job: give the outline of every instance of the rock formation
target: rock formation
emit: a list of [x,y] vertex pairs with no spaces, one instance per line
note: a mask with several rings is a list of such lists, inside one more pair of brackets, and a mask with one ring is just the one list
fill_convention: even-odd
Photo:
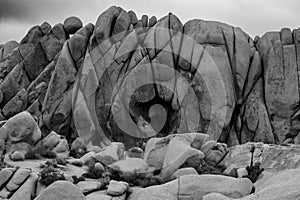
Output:
[[[113,141],[122,141],[128,147],[140,145],[150,137],[157,134],[164,136],[174,133],[199,132],[211,135],[214,139],[232,146],[252,141],[269,143],[300,142],[295,139],[298,134],[298,117],[291,119],[294,112],[292,108],[299,100],[298,68],[299,64],[299,30],[284,28],[279,32],[269,32],[260,37],[252,38],[239,28],[222,23],[195,19],[182,24],[178,18],[171,13],[159,20],[154,17],[149,19],[145,14],[139,21],[133,11],[127,12],[121,8],[112,6],[101,14],[94,25],[90,23],[83,27],[81,20],[73,16],[66,19],[63,24],[57,24],[52,27],[46,22],[39,26],[34,26],[20,42],[11,41],[1,46],[0,55],[1,82],[0,87],[1,119],[7,119],[20,112],[26,110],[33,114],[38,120],[44,136],[53,130],[70,139],[78,135],[87,143],[93,141],[93,145],[104,146]],[[152,108],[157,104],[161,106],[150,114]]]
[[[73,16],[53,26],[46,22],[31,28],[20,42],[10,41],[0,46],[0,199],[34,199],[64,198],[70,194],[60,188],[75,190],[74,199],[177,199],[183,197],[194,199],[276,199],[276,195],[294,198],[300,192],[289,190],[278,192],[277,180],[287,183],[283,188],[298,185],[295,174],[299,174],[300,114],[299,83],[300,53],[300,29],[291,30],[286,27],[277,32],[269,32],[253,39],[241,29],[224,23],[194,19],[183,24],[178,17],[171,13],[160,19],[143,15],[139,20],[133,11],[126,11],[119,7],[113,6],[102,13],[94,23],[83,25],[80,19]],[[48,171],[59,176],[45,182],[50,184],[55,179],[55,183],[47,187],[40,182],[41,174]],[[39,159],[57,157],[54,164],[47,162],[45,171],[40,169],[40,161],[28,159]],[[80,184],[84,173],[86,178],[99,179],[96,183],[89,179]],[[261,166],[265,169],[263,176],[259,176],[262,171]],[[290,177],[289,181],[283,179],[284,175]],[[136,185],[147,188],[131,188]]]
[[[93,141],[93,145],[104,146],[113,141],[122,141],[128,147],[140,145],[150,137],[157,134],[164,136],[174,133],[199,132],[210,134],[215,140],[226,143],[231,146],[251,141],[268,143],[299,142],[295,139],[298,134],[299,121],[297,117],[292,119],[294,111],[292,107],[299,101],[298,69],[299,65],[299,30],[283,29],[279,32],[269,32],[260,37],[252,38],[240,29],[223,23],[200,20],[191,20],[183,24],[171,13],[159,20],[154,17],[148,19],[145,15],[139,21],[133,11],[127,12],[119,7],[111,7],[100,15],[95,24],[88,24],[83,27],[81,20],[73,16],[66,19],[63,24],[57,24],[52,27],[46,22],[39,26],[34,26],[20,42],[11,41],[1,46],[0,55],[1,82],[0,86],[1,118],[5,120],[22,111],[27,110],[37,118],[44,136],[53,130],[70,139],[78,135],[87,143]],[[161,107],[151,112],[157,103]]]

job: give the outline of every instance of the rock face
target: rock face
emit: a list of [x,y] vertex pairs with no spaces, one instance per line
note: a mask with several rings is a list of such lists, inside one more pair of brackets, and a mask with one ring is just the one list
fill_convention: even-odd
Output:
[[[178,133],[205,133],[214,140],[231,146],[251,142],[278,143],[300,143],[300,131],[299,75],[298,71],[300,64],[300,29],[291,30],[286,27],[277,32],[269,32],[254,40],[241,29],[219,22],[194,19],[182,24],[178,17],[171,13],[160,19],[144,15],[139,20],[133,11],[126,11],[120,7],[112,6],[101,14],[94,24],[83,25],[78,17],[69,17],[63,22],[52,26],[46,22],[31,28],[20,42],[10,41],[0,46],[0,120],[8,119],[25,110],[31,113],[36,119],[44,137],[52,131],[64,136],[68,142],[79,136],[87,147],[98,146],[102,148],[113,142],[123,142],[126,149],[133,147],[142,147],[152,136],[163,137]],[[211,152],[206,157],[213,163],[217,164],[223,155],[220,150]],[[60,149],[55,151],[63,151],[66,141],[61,141]]]
[[[284,29],[279,33],[269,33],[254,42],[247,34],[240,29],[222,23],[199,20],[192,20],[183,25],[177,17],[171,14],[157,21],[153,19],[148,24],[148,17],[144,16],[140,21],[136,19],[136,15],[131,11],[127,12],[118,7],[111,7],[98,17],[89,46],[88,54],[82,67],[83,71],[82,76],[75,84],[77,99],[73,99],[74,103],[74,121],[79,135],[88,143],[93,143],[102,146],[108,145],[110,141],[123,141],[126,147],[137,146],[151,136],[175,133],[198,132],[203,132],[209,135],[214,139],[232,146],[252,141],[270,143],[281,143],[285,141],[289,132],[296,126],[291,126],[292,116],[291,106],[298,102],[298,90],[296,54],[297,41],[295,39],[297,31],[292,34],[290,30]],[[271,49],[276,41],[283,44],[281,56],[282,64],[278,68],[288,67],[281,76],[274,66],[268,67],[277,56],[271,57]],[[282,97],[271,98],[272,94],[277,94],[279,90],[282,91]],[[272,109],[277,112],[282,109],[285,113],[272,113]],[[270,81],[279,76],[283,77],[274,82]],[[285,123],[285,134],[280,130]],[[296,85],[286,90],[285,87],[292,84]],[[285,105],[278,110],[279,102]],[[268,84],[263,84],[266,80],[270,80]],[[284,51],[288,55],[294,56],[284,56]],[[281,90],[276,85],[282,85]],[[264,75],[262,69],[266,69]],[[294,98],[288,98],[291,94]]]

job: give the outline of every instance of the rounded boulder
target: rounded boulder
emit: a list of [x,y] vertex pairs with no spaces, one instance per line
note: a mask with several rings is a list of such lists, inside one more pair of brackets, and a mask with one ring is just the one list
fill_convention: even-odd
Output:
[[73,16],[66,18],[63,24],[65,30],[68,34],[72,34],[76,33],[76,31],[80,29],[81,27],[82,29],[83,24],[81,20],[77,17]]

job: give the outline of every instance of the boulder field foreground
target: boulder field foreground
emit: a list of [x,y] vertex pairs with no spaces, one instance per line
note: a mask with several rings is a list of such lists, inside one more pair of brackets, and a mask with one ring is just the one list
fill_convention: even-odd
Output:
[[84,25],[79,18],[73,16],[53,26],[46,22],[31,28],[20,42],[12,41],[0,45],[0,199],[27,200],[99,199],[118,200],[153,200],[158,199],[191,200],[257,200],[300,199],[300,93],[300,29],[291,30],[286,28],[252,38],[240,28],[217,22],[194,19],[182,24],[178,17],[171,13],[160,19],[144,15],[139,20],[133,11],[126,11],[114,5],[102,13],[95,22]]

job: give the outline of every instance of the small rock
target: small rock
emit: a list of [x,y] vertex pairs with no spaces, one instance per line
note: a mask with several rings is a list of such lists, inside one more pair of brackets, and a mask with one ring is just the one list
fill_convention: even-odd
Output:
[[125,160],[118,161],[108,166],[111,168],[121,172],[126,176],[130,176],[131,174],[147,172],[149,168],[148,164],[142,159],[138,158],[128,158]]
[[151,27],[152,27],[156,24],[157,20],[155,16],[152,16],[149,20],[148,26]]
[[8,199],[12,192],[7,190],[7,188],[3,188],[0,192],[0,199]]
[[86,147],[83,140],[82,139],[78,137],[79,138],[77,138],[72,142],[71,146],[71,150],[74,150],[86,148]]
[[54,152],[59,153],[67,152],[69,150],[68,141],[65,139],[60,139],[59,143],[58,144],[53,150]]
[[205,157],[205,161],[212,166],[217,166],[222,159],[223,159],[226,154],[226,153],[221,152],[223,151],[215,150],[210,150],[206,156]]
[[58,135],[55,131],[51,131],[53,132],[49,132],[51,133],[47,135],[42,141],[42,145],[47,148],[51,150],[56,146],[59,144],[60,140],[60,135]]
[[283,45],[289,45],[293,44],[293,38],[291,30],[288,28],[282,28],[280,32],[281,34],[281,40]]
[[180,177],[180,176],[192,174],[198,174],[196,170],[194,168],[188,167],[190,168],[182,168],[177,170],[171,177],[171,179],[176,179]]
[[71,164],[72,165],[78,166],[82,166],[83,164],[82,160],[80,159],[73,158],[68,160],[67,159],[67,163]]
[[194,155],[187,159],[185,163],[184,164],[185,167],[197,168],[198,167],[201,165],[201,160],[203,159],[201,155],[202,154],[197,154],[195,155]]
[[104,171],[105,170],[103,165],[100,163],[96,163],[94,167],[96,169],[94,170],[100,171]]
[[75,158],[81,158],[86,152],[87,154],[87,149],[85,145],[83,140],[80,138],[76,138],[72,143],[70,152],[70,156],[71,156]]
[[111,180],[108,186],[107,193],[109,195],[115,196],[119,196],[125,193],[127,190],[129,186],[128,183],[121,181],[119,181]]
[[98,146],[93,146],[90,148],[89,149],[90,152],[98,153],[102,151],[102,149]]
[[3,184],[7,182],[8,179],[12,176],[16,169],[12,168],[4,168],[6,169],[2,169],[0,172],[0,188],[2,188]]
[[43,34],[45,34],[51,30],[51,25],[47,22],[43,22],[43,24],[41,26],[41,30]]
[[14,161],[21,161],[25,160],[25,156],[22,152],[16,151],[11,155],[11,159]]
[[138,147],[134,147],[130,148],[127,152],[127,156],[133,158],[143,158],[143,153],[144,153],[142,149]]
[[63,24],[64,24],[64,28],[66,32],[67,33],[69,34],[73,34],[83,26],[82,22],[78,17],[72,16],[70,17],[69,17],[65,20]]
[[135,25],[136,24],[138,23],[138,20],[136,15],[134,11],[130,10],[129,12],[128,10],[128,16],[129,14],[131,24]]
[[212,140],[210,141],[209,141],[202,145],[200,150],[206,155],[210,150],[214,148],[217,143],[216,141]]
[[31,170],[29,169],[20,169],[16,171],[12,178],[8,183],[6,186],[6,187],[9,191],[13,191],[17,190],[24,181],[30,176],[31,172]]
[[118,147],[118,153],[117,151],[119,159],[120,160],[124,159],[125,155],[125,147],[123,143],[121,142],[112,142],[111,145],[114,145]]
[[141,20],[142,22],[143,27],[147,27],[148,25],[148,16],[147,15],[143,15]]
[[93,152],[89,152],[87,153],[80,158],[80,159],[84,165],[85,164],[86,164],[91,161],[96,157],[96,154]]
[[248,175],[248,170],[247,172],[246,168],[241,168],[237,169],[237,174],[238,178],[240,178],[244,177]]
[[121,157],[123,153],[124,155],[124,145],[121,143],[111,143],[111,145],[106,147],[105,150],[102,151],[96,154],[95,158],[102,163],[106,165],[108,165],[112,164],[120,159],[120,155]]

